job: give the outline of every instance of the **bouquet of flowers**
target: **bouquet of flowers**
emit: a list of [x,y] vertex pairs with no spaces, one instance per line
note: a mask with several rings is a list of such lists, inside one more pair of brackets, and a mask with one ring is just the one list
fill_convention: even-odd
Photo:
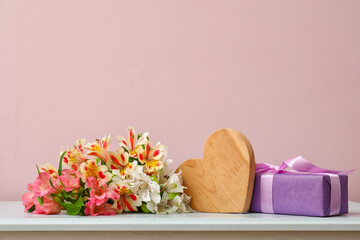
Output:
[[149,139],[147,132],[136,135],[134,128],[128,127],[128,141],[122,136],[118,136],[119,148],[114,152],[109,150],[110,142],[110,135],[91,143],[86,144],[84,139],[78,140],[74,147],[61,152],[58,170],[48,163],[43,166],[37,167],[38,176],[33,183],[28,184],[28,190],[22,198],[25,211],[40,214],[59,214],[63,208],[69,215],[113,215],[117,213],[139,211],[147,213],[162,213],[191,212],[189,205],[190,197],[185,194],[182,182],[181,172],[176,173],[167,166],[172,160],[166,160],[167,154],[167,147],[158,142],[154,147]]

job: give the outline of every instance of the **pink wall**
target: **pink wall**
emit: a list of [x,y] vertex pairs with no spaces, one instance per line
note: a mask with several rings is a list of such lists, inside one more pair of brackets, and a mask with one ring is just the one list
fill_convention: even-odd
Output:
[[160,140],[169,147],[169,156],[175,160],[175,166],[188,158],[201,156],[205,139],[214,130],[226,127],[242,130],[248,137],[254,148],[257,161],[279,164],[282,160],[301,154],[321,167],[333,169],[359,169],[350,176],[350,199],[360,201],[360,147],[360,1],[192,1],[62,1],[4,1],[0,2],[0,128],[1,132],[0,147],[0,200],[19,200],[28,183],[36,176],[35,163],[57,163],[60,146],[74,143],[77,138],[84,137],[90,140],[111,133],[115,136],[120,133],[125,134],[128,124],[141,131],[150,131],[153,141]]

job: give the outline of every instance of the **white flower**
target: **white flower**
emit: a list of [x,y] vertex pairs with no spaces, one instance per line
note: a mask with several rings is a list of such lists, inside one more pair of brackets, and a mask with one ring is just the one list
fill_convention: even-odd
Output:
[[181,172],[178,173],[172,172],[171,173],[167,182],[166,182],[161,186],[163,190],[169,193],[183,193],[183,191],[185,187],[183,186],[182,185],[182,181]]
[[165,164],[164,168],[160,171],[159,176],[159,181],[162,195],[160,203],[156,206],[151,205],[156,213],[165,214],[163,213],[187,212],[191,212],[191,209],[189,205],[191,198],[187,196],[184,192],[185,187],[182,185],[183,181],[182,182],[181,172],[176,173],[172,170]]
[[190,200],[191,202],[191,197],[190,197],[184,193],[180,195],[181,199],[181,201],[178,207],[178,211],[180,212],[187,213],[192,212],[192,210],[190,206],[189,207]]
[[[132,169],[129,169],[129,174],[127,179],[131,182],[132,190],[133,193],[138,196],[141,201],[146,203],[149,211],[155,212],[156,206],[161,200],[160,191],[160,186],[155,178],[150,176],[143,172],[143,165],[136,165],[136,167]],[[122,179],[120,175],[118,178],[118,173],[113,169],[113,174],[115,175],[113,179]]]

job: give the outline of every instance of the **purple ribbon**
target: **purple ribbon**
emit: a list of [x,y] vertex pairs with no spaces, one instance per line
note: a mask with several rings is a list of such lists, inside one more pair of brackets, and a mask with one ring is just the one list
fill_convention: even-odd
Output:
[[[308,173],[326,175],[330,176],[331,190],[331,194],[330,215],[337,215],[340,213],[341,205],[341,190],[339,174],[346,175],[351,173],[356,170],[344,171],[338,171],[325,169],[318,167],[307,160],[301,156],[299,156],[294,158],[283,161],[280,166],[276,166],[271,164],[263,163],[256,163],[255,169],[255,173],[262,173],[260,181],[261,189],[260,193],[261,197],[261,211],[265,213],[274,213],[273,204],[272,194],[273,184],[273,178],[275,174],[280,174],[285,172],[296,173]],[[294,170],[284,170],[289,167]]]

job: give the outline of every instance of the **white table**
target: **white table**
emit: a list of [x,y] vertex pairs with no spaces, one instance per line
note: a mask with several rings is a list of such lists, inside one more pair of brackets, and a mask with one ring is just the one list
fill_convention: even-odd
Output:
[[25,213],[21,202],[14,201],[10,202],[0,202],[0,239],[62,239],[66,238],[87,239],[146,239],[206,239],[218,238],[227,239],[259,239],[313,239],[317,238],[336,239],[360,239],[360,203],[349,202],[350,213],[346,215],[333,217],[310,217],[283,215],[261,214],[250,213],[246,214],[225,214],[203,213],[196,212],[187,214],[173,214],[165,215],[130,213],[112,216],[100,216],[94,217],[70,216],[65,214],[48,216]]

